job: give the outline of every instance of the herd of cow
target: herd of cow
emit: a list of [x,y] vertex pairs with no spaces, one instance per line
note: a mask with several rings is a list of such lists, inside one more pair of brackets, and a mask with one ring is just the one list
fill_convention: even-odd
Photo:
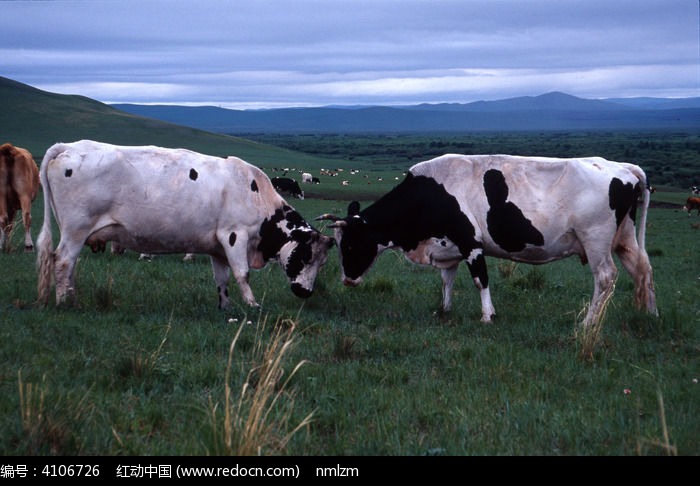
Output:
[[[583,325],[595,324],[612,292],[617,274],[613,251],[634,281],[636,305],[658,316],[652,272],[645,246],[645,232],[650,193],[645,173],[639,166],[596,157],[568,159],[498,155],[445,155],[414,165],[398,185],[364,210],[356,201],[349,204],[346,217],[323,213],[314,220],[331,222],[333,237],[327,236],[307,222],[280,194],[278,183],[256,167],[236,157],[221,158],[185,150],[150,146],[130,147],[85,140],[72,143],[58,143],[48,148],[39,168],[29,152],[7,143],[0,147],[0,246],[12,227],[16,211],[21,210],[25,231],[25,250],[32,251],[30,206],[41,188],[44,195],[43,223],[37,241],[38,302],[46,305],[53,283],[57,303],[75,300],[74,265],[84,245],[103,249],[108,242],[137,252],[155,254],[178,253],[210,255],[220,308],[229,304],[227,285],[232,272],[245,303],[258,306],[249,284],[249,272],[275,260],[281,265],[295,295],[305,298],[312,294],[314,283],[331,247],[338,245],[342,283],[355,287],[385,249],[400,249],[411,262],[441,269],[444,311],[451,310],[453,286],[459,264],[464,260],[481,298],[481,321],[491,322],[496,313],[490,295],[486,256],[538,265],[576,255],[593,271],[594,290]],[[51,219],[55,218],[61,238],[54,250]],[[684,210],[700,209],[698,197],[690,197]]]

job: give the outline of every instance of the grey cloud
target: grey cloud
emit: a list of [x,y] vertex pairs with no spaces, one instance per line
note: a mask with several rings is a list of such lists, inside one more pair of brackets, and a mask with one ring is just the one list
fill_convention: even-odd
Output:
[[571,94],[602,97],[626,95],[694,96],[698,86],[698,3],[690,0],[601,1],[539,0],[436,1],[410,0],[372,0],[224,1],[99,1],[3,2],[5,24],[0,33],[0,63],[2,75],[49,90],[78,92],[104,101],[165,102],[270,103],[309,104],[379,102],[468,101],[525,94],[536,95],[551,89],[576,90]]

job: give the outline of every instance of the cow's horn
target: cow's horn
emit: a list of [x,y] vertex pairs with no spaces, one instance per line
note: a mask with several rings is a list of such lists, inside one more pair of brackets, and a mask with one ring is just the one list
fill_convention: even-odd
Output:
[[335,215],[329,213],[325,213],[315,218],[316,221],[326,220],[335,221],[333,222],[340,220],[341,218]]

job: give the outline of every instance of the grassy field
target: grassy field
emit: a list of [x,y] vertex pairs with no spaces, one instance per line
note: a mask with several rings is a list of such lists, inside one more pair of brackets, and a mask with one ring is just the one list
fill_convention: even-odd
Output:
[[[11,252],[0,253],[2,276],[0,288],[0,455],[17,455],[369,455],[700,455],[700,270],[696,251],[700,219],[674,209],[651,209],[646,242],[654,268],[660,317],[654,318],[632,308],[632,282],[622,269],[593,360],[581,360],[576,321],[592,293],[592,273],[575,258],[536,267],[489,259],[492,295],[498,315],[494,325],[480,324],[479,296],[463,267],[457,280],[452,314],[440,314],[440,272],[411,264],[395,251],[384,253],[361,287],[345,289],[340,282],[336,248],[319,275],[314,296],[304,301],[292,295],[281,269],[275,263],[251,275],[251,286],[263,309],[254,312],[242,305],[236,285],[230,287],[233,308],[220,312],[208,258],[200,256],[188,264],[177,254],[140,262],[134,253],[118,256],[83,251],[77,269],[78,309],[36,308],[35,255],[22,253],[21,230],[13,235]],[[289,200],[309,220],[326,211],[344,214],[348,199],[358,195],[357,185],[339,188],[341,198]],[[35,236],[41,223],[42,194],[34,205]]]

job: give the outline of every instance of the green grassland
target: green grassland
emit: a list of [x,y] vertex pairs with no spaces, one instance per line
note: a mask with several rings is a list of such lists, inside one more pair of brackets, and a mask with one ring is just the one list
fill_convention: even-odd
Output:
[[[333,248],[308,301],[294,297],[280,268],[274,263],[251,274],[251,286],[262,308],[256,312],[242,305],[235,282],[231,288],[232,308],[219,311],[209,258],[200,255],[192,263],[181,262],[181,255],[157,256],[151,261],[139,261],[137,255],[93,254],[85,247],[77,267],[78,308],[36,307],[35,255],[22,252],[21,230],[14,233],[11,252],[1,253],[0,310],[0,450],[3,455],[244,455],[246,419],[258,405],[238,397],[246,390],[261,390],[262,348],[281,331],[291,337],[271,388],[278,394],[253,453],[272,455],[691,455],[700,454],[700,383],[700,276],[696,250],[700,219],[675,209],[651,209],[646,242],[654,268],[660,317],[654,318],[632,307],[632,282],[622,269],[593,360],[581,360],[576,322],[592,292],[591,271],[574,258],[537,267],[489,259],[492,293],[498,316],[493,324],[481,324],[478,293],[463,268],[456,283],[453,312],[441,314],[439,271],[412,264],[396,251],[384,253],[359,288],[341,286],[337,250]],[[308,221],[325,212],[344,213],[348,199],[308,198],[289,201]],[[33,210],[36,227],[42,222],[40,193]]]

